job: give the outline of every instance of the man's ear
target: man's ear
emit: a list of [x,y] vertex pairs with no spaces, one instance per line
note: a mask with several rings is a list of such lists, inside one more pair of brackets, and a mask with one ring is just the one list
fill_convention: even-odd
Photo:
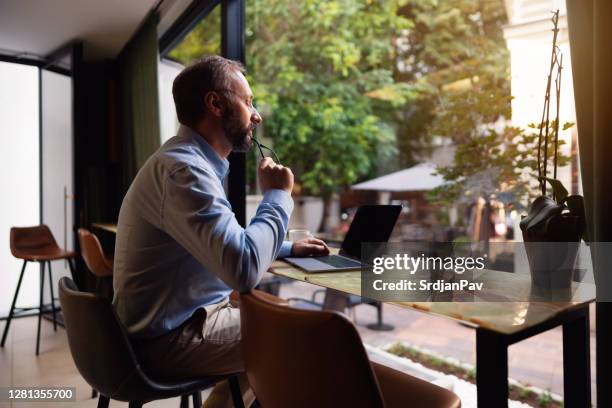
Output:
[[221,99],[217,93],[212,91],[206,94],[204,98],[204,102],[206,107],[209,112],[215,116],[220,117],[223,115],[223,103]]

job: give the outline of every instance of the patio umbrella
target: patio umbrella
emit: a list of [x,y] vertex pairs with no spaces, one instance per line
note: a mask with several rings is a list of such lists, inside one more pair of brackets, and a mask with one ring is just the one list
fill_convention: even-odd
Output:
[[351,189],[358,190],[383,191],[390,192],[425,191],[429,191],[444,184],[443,176],[435,174],[436,169],[436,165],[432,163],[426,162],[415,166],[392,173],[373,179],[353,185]]

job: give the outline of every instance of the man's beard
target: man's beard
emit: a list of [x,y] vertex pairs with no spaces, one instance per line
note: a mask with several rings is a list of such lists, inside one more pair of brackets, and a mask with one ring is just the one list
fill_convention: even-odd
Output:
[[252,132],[256,126],[250,123],[246,127],[242,125],[240,118],[235,114],[236,110],[228,107],[223,114],[223,129],[226,137],[232,146],[232,151],[239,152],[248,152],[252,146],[252,142],[249,137],[249,132]]

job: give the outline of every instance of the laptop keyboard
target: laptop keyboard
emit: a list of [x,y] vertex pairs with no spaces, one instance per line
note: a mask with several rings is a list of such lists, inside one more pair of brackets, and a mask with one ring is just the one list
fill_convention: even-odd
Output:
[[316,260],[337,268],[352,267],[356,267],[360,266],[360,263],[343,257],[331,255],[329,256],[325,256],[313,258]]

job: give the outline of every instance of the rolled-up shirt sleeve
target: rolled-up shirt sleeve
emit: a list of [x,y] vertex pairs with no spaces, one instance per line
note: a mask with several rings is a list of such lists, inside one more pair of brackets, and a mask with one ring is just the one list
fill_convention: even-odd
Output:
[[160,221],[165,231],[169,234],[203,265],[234,290],[245,291],[255,287],[274,259],[279,255],[293,207],[292,197],[286,191],[273,189],[266,192],[255,214],[247,228],[242,228],[237,221],[225,194],[220,180],[211,169],[186,165],[170,173],[164,185],[164,196]]
[[284,241],[277,256],[279,258],[285,258],[291,256],[292,252],[293,242],[291,241]]

